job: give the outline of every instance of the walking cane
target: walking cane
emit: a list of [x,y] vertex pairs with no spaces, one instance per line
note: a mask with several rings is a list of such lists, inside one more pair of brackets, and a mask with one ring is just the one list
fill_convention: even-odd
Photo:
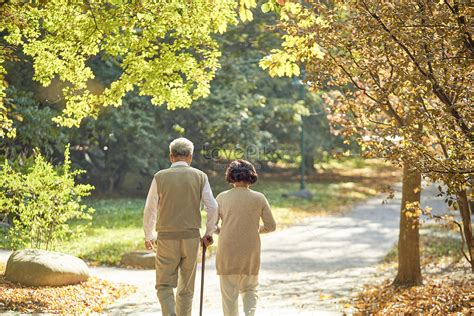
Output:
[[202,263],[201,280],[201,284],[200,303],[200,316],[204,315],[203,314],[203,306],[204,284],[205,266],[205,256],[207,247],[206,246],[204,240],[202,242],[202,248],[203,246],[202,253]]

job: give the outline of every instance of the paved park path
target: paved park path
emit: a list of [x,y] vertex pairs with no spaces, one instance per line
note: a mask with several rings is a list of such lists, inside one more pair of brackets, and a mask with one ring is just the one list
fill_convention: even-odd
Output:
[[[382,205],[383,196],[369,200],[340,216],[315,217],[286,229],[262,236],[262,265],[260,277],[258,315],[309,315],[340,314],[340,305],[339,300],[350,296],[353,289],[360,287],[371,280],[376,272],[376,265],[387,253],[398,239],[398,232],[400,193],[396,192],[395,198]],[[93,268],[93,274],[113,281],[134,284],[139,288],[136,293],[120,300],[107,310],[113,314],[151,314],[159,311],[159,305],[155,295],[153,270],[130,270],[111,268]],[[212,257],[206,264],[206,281],[204,315],[222,315],[218,282]],[[423,192],[423,205],[429,204],[435,211],[445,209],[442,199],[435,198],[436,191],[433,185]],[[200,268],[196,282],[196,293],[194,299],[194,315],[198,315],[200,274]]]
[[[340,216],[315,217],[283,230],[262,236],[262,263],[259,292],[260,298],[257,315],[338,315],[341,308],[339,300],[350,296],[352,291],[373,279],[376,272],[376,265],[386,254],[397,240],[398,230],[400,194],[396,192],[395,198],[382,205],[383,196],[369,200]],[[104,267],[90,268],[93,275],[115,282],[137,285],[137,292],[118,301],[106,311],[111,314],[155,314],[160,311],[154,288],[154,270],[132,270]],[[218,282],[212,257],[206,265],[206,289],[204,315],[222,315]],[[423,192],[423,205],[429,204],[436,211],[445,209],[442,199],[435,198],[436,190],[433,185]],[[199,267],[194,300],[194,315],[198,315],[200,271]]]

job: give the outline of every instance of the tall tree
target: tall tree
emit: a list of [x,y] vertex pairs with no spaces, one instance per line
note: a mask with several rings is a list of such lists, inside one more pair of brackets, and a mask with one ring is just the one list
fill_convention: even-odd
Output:
[[[360,1],[342,0],[338,1],[312,1],[304,2],[288,1],[281,7],[274,1],[267,2],[265,9],[280,9],[280,26],[286,33],[281,49],[275,50],[260,63],[274,75],[299,75],[299,66],[305,66],[308,84],[314,89],[330,86],[335,90],[327,96],[332,120],[346,136],[357,134],[360,143],[368,155],[382,157],[404,167],[402,217],[399,245],[399,272],[394,283],[400,285],[420,284],[419,260],[418,225],[409,225],[413,220],[417,222],[420,212],[419,208],[420,172],[436,181],[444,181],[450,189],[450,193],[462,194],[465,190],[474,165],[472,87],[472,61],[474,54],[471,23],[468,12],[470,6],[460,1],[386,1],[370,0]],[[463,215],[466,224],[470,227],[470,217]],[[466,229],[465,234],[468,239],[472,239],[472,233]],[[472,264],[472,245],[470,251]]]
[[[256,5],[254,0],[241,0],[217,1],[213,0],[179,1],[127,1],[115,0],[65,1],[54,0],[50,1],[4,1],[0,3],[0,137],[14,135],[7,109],[3,103],[6,85],[4,78],[6,70],[3,64],[7,58],[11,59],[11,50],[20,49],[33,59],[34,79],[45,86],[56,84],[64,99],[64,109],[61,115],[55,118],[56,123],[66,126],[77,126],[84,117],[97,114],[100,108],[106,106],[120,106],[123,97],[135,87],[139,88],[140,94],[151,96],[151,102],[155,105],[166,104],[168,108],[188,107],[194,99],[209,95],[209,85],[218,66],[219,50],[213,34],[224,32],[229,24],[237,23],[237,7],[243,20],[252,20],[252,14],[248,9]],[[91,57],[99,54],[117,64],[124,71],[107,86],[96,85],[94,81],[95,75],[88,63]]]

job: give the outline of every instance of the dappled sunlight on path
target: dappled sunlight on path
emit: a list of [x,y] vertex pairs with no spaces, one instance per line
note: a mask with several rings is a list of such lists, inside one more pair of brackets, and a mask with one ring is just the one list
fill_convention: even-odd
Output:
[[[258,315],[337,315],[343,306],[340,301],[349,297],[355,289],[361,288],[363,284],[373,280],[377,270],[376,265],[387,253],[396,241],[398,236],[399,204],[399,191],[393,199],[382,205],[382,197],[371,199],[342,215],[312,218],[286,229],[262,236],[262,266],[260,278]],[[130,284],[138,287],[137,292],[118,301],[106,311],[111,314],[152,314],[160,311],[154,288],[155,278],[154,270],[132,270],[109,267],[91,267],[92,275],[112,281]],[[214,258],[210,258],[206,266],[206,289],[204,315],[222,315],[218,279],[215,271]],[[432,186],[423,192],[423,206],[429,204],[436,213],[446,209],[441,198],[435,198],[436,189]],[[199,266],[194,303],[194,315],[198,315],[199,303],[200,266]]]
[[[382,197],[370,199],[363,204],[356,206],[353,211],[340,216],[317,217],[305,221],[290,228],[262,236],[262,266],[260,279],[258,315],[312,315],[337,314],[342,307],[339,301],[350,296],[354,288],[358,288],[373,279],[376,272],[376,265],[387,253],[396,241],[398,236],[399,204],[399,185],[395,198],[382,205]],[[140,288],[137,293],[116,303],[109,311],[113,313],[141,312],[148,313],[159,311],[159,306],[154,291],[154,271],[134,271],[130,273],[124,272],[123,277]],[[205,315],[221,315],[220,293],[213,258],[206,264],[206,276]],[[435,210],[445,209],[442,199],[434,198],[435,193],[434,186],[423,192],[423,204],[428,203]],[[194,311],[197,316],[199,300],[198,290],[194,299]],[[108,270],[96,271],[108,278],[116,274],[103,274]],[[196,282],[196,290],[200,281],[198,276]]]

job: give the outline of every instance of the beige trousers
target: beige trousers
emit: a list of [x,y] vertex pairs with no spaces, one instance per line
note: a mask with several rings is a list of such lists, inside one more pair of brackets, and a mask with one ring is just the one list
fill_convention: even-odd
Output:
[[[200,242],[200,238],[191,238],[193,239],[167,240],[157,239],[157,249],[155,265],[156,269],[156,285],[157,295],[161,305],[163,316],[169,316],[173,315],[182,316],[191,316],[193,293],[194,295],[194,287],[196,272],[197,258]],[[177,287],[176,296],[176,304],[173,289]]]
[[258,275],[220,275],[220,283],[224,316],[239,316],[238,307],[238,298],[240,293],[242,297],[245,316],[252,316],[255,314],[258,296],[257,293],[258,279]]

